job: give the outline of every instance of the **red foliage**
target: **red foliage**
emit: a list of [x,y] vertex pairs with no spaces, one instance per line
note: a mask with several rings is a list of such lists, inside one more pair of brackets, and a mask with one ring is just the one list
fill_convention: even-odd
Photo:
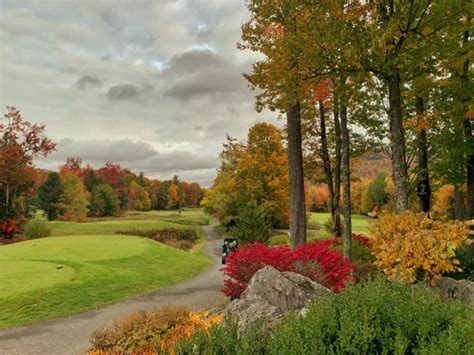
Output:
[[17,233],[21,230],[20,229],[16,220],[14,219],[7,219],[0,225],[1,232],[5,238],[11,238]]
[[110,162],[107,162],[104,167],[100,168],[97,172],[97,176],[116,190],[120,189],[122,186],[122,180],[125,179],[126,171],[118,164],[114,164]]
[[371,245],[372,244],[370,239],[366,236],[362,234],[352,234],[352,239],[356,240],[363,246],[367,248],[369,248]]
[[348,259],[344,259],[339,252],[331,250],[331,246],[339,242],[335,239],[317,241],[302,245],[293,251],[287,246],[269,247],[263,244],[257,243],[248,244],[240,247],[237,252],[230,255],[226,260],[227,264],[223,269],[224,273],[229,278],[224,281],[223,293],[232,297],[239,297],[246,288],[251,278],[257,271],[266,266],[271,266],[280,271],[290,271],[299,273],[308,277],[332,289],[337,292],[344,288],[346,283],[354,281],[350,273],[356,268]]

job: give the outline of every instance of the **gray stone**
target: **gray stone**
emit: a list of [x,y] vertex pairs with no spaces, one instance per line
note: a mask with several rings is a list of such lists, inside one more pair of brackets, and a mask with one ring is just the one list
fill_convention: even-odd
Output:
[[330,295],[331,291],[323,286],[316,283],[307,277],[291,272],[280,272],[269,266],[268,266],[256,272],[250,281],[248,286],[239,299],[232,302],[225,308],[225,314],[238,317],[240,329],[245,330],[249,329],[255,323],[261,321],[266,329],[272,328],[286,313],[293,312],[299,313],[308,306],[313,298]]
[[436,284],[440,291],[440,297],[442,301],[446,301],[452,299],[458,299],[467,302],[470,306],[474,308],[474,282],[467,280],[457,280],[447,277],[442,277]]

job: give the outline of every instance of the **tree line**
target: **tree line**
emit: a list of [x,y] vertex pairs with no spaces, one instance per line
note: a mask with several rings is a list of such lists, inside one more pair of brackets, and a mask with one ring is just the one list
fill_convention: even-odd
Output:
[[142,211],[157,210],[175,210],[191,207],[198,207],[205,191],[198,183],[191,183],[181,180],[176,176],[169,180],[160,181],[148,178],[142,173],[136,174],[118,164],[108,163],[96,170],[88,165],[83,167],[81,158],[68,158],[65,164],[59,167],[59,172],[46,172],[34,166],[34,158],[50,155],[57,147],[45,134],[45,126],[34,124],[24,120],[19,110],[14,107],[7,107],[7,112],[1,117],[0,126],[0,225],[11,231],[16,224],[27,218],[37,209],[43,209],[50,220],[59,219],[81,221],[88,217],[101,217],[118,215],[121,211],[134,210]]

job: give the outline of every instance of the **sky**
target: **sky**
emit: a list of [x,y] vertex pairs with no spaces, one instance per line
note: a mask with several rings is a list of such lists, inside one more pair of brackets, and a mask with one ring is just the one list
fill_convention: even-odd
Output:
[[57,143],[57,152],[47,158],[36,161],[39,167],[55,170],[70,156],[83,158],[83,163],[98,167],[109,161],[154,178],[167,179],[176,174],[183,180],[199,182],[205,186],[211,185],[218,165],[218,155],[228,134],[241,140],[245,137],[250,126],[261,121],[277,123],[274,113],[265,112],[260,114],[254,111],[254,94],[241,74],[249,71],[258,54],[237,50],[236,45],[240,38],[241,25],[249,17],[243,0],[0,0],[0,104],[4,114],[6,105],[15,105],[28,121],[47,125],[47,135]]

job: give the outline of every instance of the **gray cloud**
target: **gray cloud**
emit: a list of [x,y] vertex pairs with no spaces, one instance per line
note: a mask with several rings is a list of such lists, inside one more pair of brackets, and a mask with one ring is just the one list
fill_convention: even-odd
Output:
[[75,86],[81,89],[96,88],[102,87],[103,84],[100,79],[94,76],[84,75],[75,83]]
[[140,92],[140,89],[136,86],[132,84],[120,84],[110,87],[106,94],[109,100],[114,101],[129,100],[134,98],[138,96]]
[[108,160],[120,162],[124,166],[145,171],[151,175],[159,177],[176,171],[183,175],[210,182],[218,164],[216,158],[227,133],[238,138],[244,138],[250,125],[257,121],[274,121],[275,115],[267,113],[257,116],[253,107],[253,93],[249,91],[241,73],[248,71],[256,55],[238,51],[235,44],[239,40],[241,23],[248,17],[243,0],[81,0],[81,7],[72,1],[0,0],[0,59],[0,106],[15,104],[29,121],[45,124],[49,136],[59,143],[59,153],[38,163],[42,166],[55,168],[64,161],[66,156],[82,156],[84,161],[95,165]]

